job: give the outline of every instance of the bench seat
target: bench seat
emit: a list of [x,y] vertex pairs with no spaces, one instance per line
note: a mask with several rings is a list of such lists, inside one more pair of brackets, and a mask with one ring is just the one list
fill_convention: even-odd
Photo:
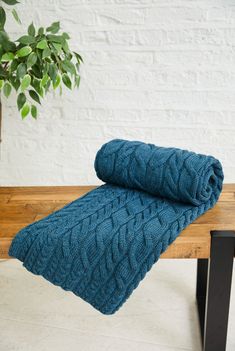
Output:
[[[0,259],[9,258],[8,251],[12,240],[15,235],[20,229],[29,224],[42,218],[95,188],[95,186],[42,186],[38,187],[0,187]],[[221,195],[219,201],[215,207],[200,217],[192,224],[187,227],[173,243],[168,248],[166,252],[162,254],[161,258],[209,258],[211,241],[210,230],[235,230],[235,184],[225,184]]]

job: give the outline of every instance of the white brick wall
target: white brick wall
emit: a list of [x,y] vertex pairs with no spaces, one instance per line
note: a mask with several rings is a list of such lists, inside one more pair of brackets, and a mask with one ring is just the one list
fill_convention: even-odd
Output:
[[[7,101],[3,98],[3,142],[1,146],[0,185],[18,185],[85,184],[98,183],[94,172],[93,163],[96,151],[102,143],[112,138],[136,139],[167,146],[175,146],[217,156],[223,163],[227,182],[235,182],[235,4],[234,0],[65,0],[24,0],[18,8],[25,25],[33,21],[37,24],[47,25],[51,22],[60,19],[64,30],[68,31],[73,39],[71,45],[83,55],[85,63],[82,68],[82,79],[80,91],[65,92],[62,99],[56,95],[48,96],[41,109],[39,119],[35,121],[29,118],[22,122],[14,106],[14,99]],[[11,21],[8,27],[15,38],[24,30],[24,26],[20,27]]]

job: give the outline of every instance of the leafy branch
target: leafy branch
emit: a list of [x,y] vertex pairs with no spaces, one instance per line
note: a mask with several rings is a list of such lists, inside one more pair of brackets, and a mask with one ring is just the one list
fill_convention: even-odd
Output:
[[[82,61],[82,57],[78,53],[71,51],[68,42],[70,38],[66,32],[61,33],[60,26],[60,22],[55,22],[46,28],[41,27],[37,29],[32,22],[29,26],[27,34],[22,36],[15,41],[11,41],[5,30],[6,16],[5,10],[1,5],[0,10],[0,90],[2,89],[5,96],[9,97],[13,88],[17,93],[17,105],[23,119],[28,116],[31,111],[32,118],[37,118],[37,107],[34,103],[41,104],[41,100],[50,90],[59,88],[62,94],[62,85],[66,86],[69,90],[75,87],[79,87],[80,81],[79,67]],[[11,6],[15,5],[19,2],[15,0],[1,0],[6,4]],[[19,16],[14,8],[12,14],[16,21],[20,23]]]

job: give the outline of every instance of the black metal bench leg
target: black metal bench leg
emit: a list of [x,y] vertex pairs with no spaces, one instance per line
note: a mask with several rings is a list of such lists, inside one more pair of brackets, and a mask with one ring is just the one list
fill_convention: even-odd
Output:
[[197,264],[197,276],[196,295],[197,303],[199,319],[201,338],[203,344],[204,328],[205,311],[206,305],[206,296],[207,286],[208,266],[208,259],[198,259]]
[[210,259],[198,259],[197,272],[197,283],[196,294],[199,318],[202,339],[203,351],[225,351],[226,349],[227,330],[229,310],[233,263],[235,247],[235,231],[211,231],[211,250]]

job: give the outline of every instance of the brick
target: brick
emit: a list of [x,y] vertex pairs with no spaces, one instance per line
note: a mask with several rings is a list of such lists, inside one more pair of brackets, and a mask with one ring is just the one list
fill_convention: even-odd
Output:
[[115,65],[120,67],[121,64],[126,66],[126,65],[130,66],[137,65],[148,65],[153,63],[154,54],[153,52],[133,51],[124,51],[120,52],[116,50],[108,51],[101,50],[103,51],[94,51],[90,52],[90,51],[84,52],[83,56],[86,63],[92,66],[105,66],[109,65],[111,66]]
[[111,7],[107,7],[109,8],[96,9],[95,11],[99,25],[103,26],[114,25],[116,26],[121,25],[143,25],[145,22],[146,13],[146,9],[136,9],[123,7],[119,8]]
[[184,66],[185,67],[204,67],[209,70],[213,66],[218,66],[226,68],[228,65],[235,66],[235,57],[234,50],[228,46],[222,49],[218,48],[219,49],[196,50],[195,48],[192,50],[180,50],[176,49],[155,52],[154,57],[154,61],[157,65],[166,66],[172,66],[176,68]]
[[229,89],[229,88],[233,90],[235,89],[235,72],[227,71],[208,70],[210,71],[201,71],[197,73],[198,79],[198,87],[201,87],[200,86],[205,89],[208,88],[216,88],[216,87],[220,89],[223,88]]
[[206,20],[207,13],[206,9],[198,8],[194,8],[183,6],[173,7],[168,7],[164,6],[164,7],[149,8],[148,13],[146,17],[146,22],[153,25],[162,26],[166,23],[177,25],[177,24],[188,23],[197,23]]
[[93,44],[97,45],[108,44],[108,33],[105,31],[85,31],[87,32],[83,32],[81,37],[82,45],[85,46],[91,45]]
[[136,31],[129,31],[124,30],[120,31],[115,30],[117,31],[109,31],[108,34],[108,43],[111,45],[122,45],[126,46],[129,45],[133,45],[136,43],[135,32]]
[[148,90],[152,91],[161,87],[163,90],[166,89],[170,90],[175,88],[175,87],[179,88],[194,87],[197,85],[197,72],[186,70],[177,71],[173,70],[163,70],[153,69],[149,68],[151,69],[147,69],[140,71],[137,75],[138,85]]
[[112,88],[123,88],[137,85],[138,75],[135,71],[125,70],[116,70],[112,69],[108,70],[97,70],[91,69],[86,75],[85,80],[86,78],[88,85],[89,83],[95,87]]

